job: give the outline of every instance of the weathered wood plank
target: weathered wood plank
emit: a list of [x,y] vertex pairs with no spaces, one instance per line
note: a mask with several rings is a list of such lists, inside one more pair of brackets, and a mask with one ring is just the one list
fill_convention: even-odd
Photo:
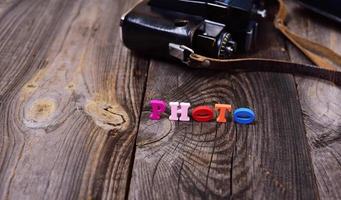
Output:
[[[240,199],[317,199],[318,195],[312,168],[301,112],[294,80],[292,75],[286,75],[270,73],[251,73],[237,75],[232,77],[232,81],[235,91],[235,106],[249,106],[255,109],[258,116],[255,126],[246,126],[236,125],[237,141],[233,159],[232,180],[233,186],[232,188],[233,198]],[[288,55],[286,51],[284,43],[279,32],[274,29],[272,17],[277,10],[274,5],[268,9],[270,15],[264,23],[260,27],[260,34],[262,39],[258,44],[258,48],[257,57],[262,57],[285,60],[288,60]]]
[[15,7],[18,2],[19,4],[20,0],[0,0],[0,19],[1,17],[1,16],[5,14],[6,12],[10,11],[10,9]]
[[[341,89],[327,82],[312,78],[304,78],[297,76],[295,79],[296,81],[304,118],[305,130],[306,128],[313,163],[319,191],[321,199],[341,199],[341,108]],[[341,36],[340,25],[313,13],[307,11],[301,8],[296,4],[289,2],[290,9],[292,10],[288,24],[292,30],[299,30],[298,33],[303,36],[320,43],[340,53],[341,53]],[[296,62],[309,63],[300,52],[289,43],[288,45],[291,59]],[[337,69],[341,70],[340,65]]]
[[[316,187],[302,119],[301,112],[294,80],[292,75],[268,73],[229,74],[220,72],[196,71],[183,68],[177,65],[154,61],[150,67],[144,104],[144,109],[138,134],[136,151],[129,196],[130,199],[226,199],[230,198],[239,199],[317,199],[318,195]],[[160,121],[152,121],[148,120],[149,100],[154,98],[160,98],[169,101],[181,101],[190,102],[194,106],[202,104],[230,103],[235,107],[245,106],[253,108],[257,115],[257,123],[247,126],[237,125],[231,122],[221,125],[214,123],[180,122],[176,123],[168,120],[169,109]],[[271,19],[262,24],[261,32],[259,56],[283,59],[288,59],[284,44],[279,34],[273,29]]]
[[228,198],[230,194],[230,162],[233,150],[233,142],[235,138],[234,130],[231,123],[227,124],[218,125],[214,122],[207,123],[187,122],[178,123],[173,121],[168,121],[169,110],[161,121],[149,121],[148,103],[150,99],[155,98],[165,99],[168,101],[183,101],[190,102],[194,106],[204,104],[213,104],[219,102],[233,102],[232,86],[229,80],[229,75],[225,73],[216,73],[204,71],[198,71],[186,70],[181,66],[163,63],[154,61],[150,67],[149,75],[143,114],[137,140],[137,147],[133,172],[130,189],[130,199],[163,199]]
[[31,77],[37,68],[41,67],[43,59],[42,58],[46,53],[46,48],[51,42],[56,31],[60,26],[60,22],[64,19],[63,16],[69,12],[68,6],[72,6],[72,2],[60,1],[56,2],[49,6],[49,1],[24,1],[10,8],[8,7],[7,12],[4,12],[0,19],[0,42],[0,60],[1,64],[0,67],[1,71],[0,76],[0,95],[4,95],[6,91],[13,90],[15,85],[19,82],[24,85],[25,81],[20,81],[24,76]]
[[0,199],[82,199],[97,198],[110,199],[114,198],[123,199],[126,191],[135,139],[142,95],[148,68],[148,61],[131,55],[123,46],[119,38],[118,24],[122,12],[133,4],[133,1],[85,0],[67,0],[45,1],[22,1],[0,19],[0,111]]

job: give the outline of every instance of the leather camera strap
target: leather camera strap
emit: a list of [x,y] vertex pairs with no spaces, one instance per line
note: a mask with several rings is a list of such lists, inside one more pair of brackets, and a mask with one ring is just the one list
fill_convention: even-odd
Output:
[[301,37],[292,32],[286,27],[284,23],[287,15],[287,11],[283,0],[278,0],[279,4],[279,10],[274,21],[275,27],[281,32],[317,66],[306,64],[291,63],[286,61],[269,59],[257,58],[227,59],[219,59],[211,58],[200,55],[194,53],[190,53],[187,64],[191,67],[198,68],[220,70],[233,72],[248,71],[276,72],[283,73],[299,74],[316,77],[330,81],[341,87],[341,71],[337,71],[331,63],[341,66],[341,56],[329,49],[321,45]]

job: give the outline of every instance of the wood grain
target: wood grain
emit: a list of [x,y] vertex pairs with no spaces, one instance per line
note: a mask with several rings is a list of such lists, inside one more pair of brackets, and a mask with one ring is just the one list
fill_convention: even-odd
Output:
[[229,75],[225,73],[220,74],[206,71],[194,71],[183,68],[183,66],[169,64],[155,61],[151,63],[149,75],[143,114],[141,119],[141,123],[137,139],[137,146],[129,196],[130,199],[203,199],[208,198],[212,199],[227,198],[230,196],[230,165],[233,149],[233,143],[235,136],[232,123],[218,125],[214,122],[205,123],[191,122],[176,122],[168,120],[169,114],[169,108],[161,121],[153,121],[149,120],[149,100],[153,98],[160,98],[168,101],[181,101],[190,102],[193,106],[206,104],[211,106],[218,102],[232,102],[233,95]]
[[0,0],[0,17],[4,15],[5,13],[10,11],[11,9],[11,8],[15,7],[18,2],[20,2],[20,0]]
[[[150,65],[148,59],[131,54],[120,41],[118,25],[121,14],[134,4],[134,0],[0,0],[0,199],[206,199],[341,199],[341,186],[340,105],[340,89],[323,81],[306,77],[269,73],[251,73],[231,74],[202,70],[192,70],[178,64],[153,60]],[[213,105],[217,103],[230,103],[234,107],[250,107],[256,111],[257,123],[247,126],[235,124],[230,120],[227,124],[168,121],[169,108],[160,121],[149,121],[149,99],[160,98],[168,101],[182,101],[191,102],[192,108],[198,105]],[[294,4],[290,4],[290,27],[303,35],[320,42],[340,52],[340,32],[337,25],[298,9]],[[271,16],[261,26],[257,56],[307,62],[272,26]],[[270,16],[274,14],[275,6],[269,8]]]
[[[327,82],[316,79],[296,76],[297,87],[304,119],[305,128],[307,133],[313,163],[319,191],[321,199],[341,199],[341,120],[341,89]],[[314,41],[318,42],[341,54],[341,34],[340,25],[323,17],[303,9],[299,5],[289,2],[290,9],[292,10],[288,24],[292,30],[300,30],[299,34]],[[309,63],[291,44],[288,44],[291,59],[296,62]],[[340,71],[341,66],[336,66]]]
[[119,36],[118,26],[120,17],[123,11],[132,5],[134,1],[118,1],[100,0],[96,1],[80,0],[32,1],[28,0],[18,3],[0,17],[0,125],[0,199],[90,199],[94,198],[111,199],[123,199],[126,192],[140,109],[144,85],[147,75],[148,61],[132,55],[122,46]]
[[[150,66],[142,117],[137,139],[137,146],[130,188],[129,199],[279,199],[318,199],[318,194],[316,186],[297,93],[293,76],[269,73],[228,74],[221,72],[197,71],[186,69],[174,64],[167,64],[154,60]],[[169,108],[161,121],[152,121],[148,119],[149,109],[149,101],[154,98],[164,99],[168,101],[177,101],[190,102],[193,107],[204,104],[211,105],[217,102],[222,103],[230,103],[235,107],[251,107],[257,113],[257,123],[247,126],[237,125],[231,122],[226,124],[189,122],[176,122],[168,120]],[[273,29],[271,18],[263,23],[260,31],[267,34],[261,35],[258,56],[270,58],[289,59],[284,43],[279,34]],[[270,7],[270,15],[273,16],[275,7]]]
[[[236,199],[318,199],[318,194],[313,172],[304,129],[300,107],[296,91],[295,83],[292,75],[284,75],[272,73],[250,73],[233,76],[231,80],[233,84],[235,93],[235,107],[241,107],[245,106],[252,107],[257,115],[257,123],[253,126],[236,125],[237,140],[234,155],[232,173],[233,178],[232,197]],[[272,17],[276,11],[276,6],[272,4],[268,11],[270,15],[260,26],[261,39],[258,44],[258,50],[255,56],[275,59],[288,60],[288,55],[283,41],[278,31],[274,29],[272,22]]]

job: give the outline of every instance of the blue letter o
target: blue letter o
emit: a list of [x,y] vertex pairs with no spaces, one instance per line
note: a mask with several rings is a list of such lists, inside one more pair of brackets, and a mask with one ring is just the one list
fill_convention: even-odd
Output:
[[251,109],[247,108],[239,108],[234,111],[233,116],[235,122],[241,124],[249,124],[253,122],[254,122],[255,118],[255,114],[254,113]]

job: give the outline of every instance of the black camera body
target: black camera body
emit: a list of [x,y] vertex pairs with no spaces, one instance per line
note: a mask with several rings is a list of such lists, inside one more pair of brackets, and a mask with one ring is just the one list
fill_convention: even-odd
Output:
[[186,55],[195,52],[205,56],[223,59],[232,57],[235,53],[248,52],[254,44],[257,33],[257,28],[256,13],[263,14],[259,9],[259,4],[258,0],[152,0],[138,3],[134,8],[121,17],[121,29],[122,39],[125,45],[132,50],[145,54],[161,57],[175,57],[185,62]]

